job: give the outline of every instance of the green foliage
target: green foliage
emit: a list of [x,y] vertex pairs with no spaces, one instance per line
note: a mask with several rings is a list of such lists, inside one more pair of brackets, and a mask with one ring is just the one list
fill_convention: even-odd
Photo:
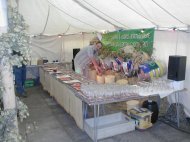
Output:
[[0,120],[0,141],[3,142],[21,142],[22,140],[21,136],[17,134],[17,129],[13,129],[16,127],[14,123],[15,115],[17,115],[17,111],[14,109],[8,109],[10,110],[1,111]]
[[8,31],[7,33],[3,33],[0,37],[0,60],[1,64],[6,65],[6,63],[10,63],[12,65],[16,65],[21,66],[22,63],[25,64],[30,60],[30,51],[29,46],[30,38],[26,33],[27,26],[24,21],[23,16],[18,12],[17,8],[13,8],[9,7],[8,10]]
[[[29,46],[30,38],[26,33],[27,25],[25,24],[23,16],[18,12],[17,8],[8,7],[8,31],[7,33],[3,33],[0,37],[0,63],[3,67],[0,71],[4,69],[6,69],[6,65],[15,65],[20,66],[23,64],[27,64],[27,63],[30,59],[30,51]],[[3,142],[18,142],[22,141],[22,137],[18,134],[17,129],[17,125],[16,127],[14,123],[15,121],[15,115],[17,118],[17,114],[20,121],[21,121],[29,115],[27,106],[17,98],[16,103],[18,108],[14,109],[6,110],[3,109],[2,98],[2,93],[4,90],[4,85],[2,81],[0,75],[0,128],[0,141]]]

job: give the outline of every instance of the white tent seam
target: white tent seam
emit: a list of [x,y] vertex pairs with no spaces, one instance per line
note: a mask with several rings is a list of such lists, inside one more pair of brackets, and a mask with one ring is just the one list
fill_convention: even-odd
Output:
[[64,36],[69,30],[71,25],[69,23],[69,25],[65,31],[62,33],[56,35],[60,36]]
[[72,16],[61,9],[53,4],[48,0],[47,0],[49,4],[56,8],[58,10],[62,12],[68,16],[80,22],[93,28],[94,29],[96,29],[94,26],[82,21],[82,20],[79,19]]
[[50,11],[50,4],[48,7],[48,12],[46,20],[43,31],[40,33],[43,34],[45,32],[47,24],[49,19]]
[[69,24],[68,28],[66,30],[63,34],[66,34],[69,30],[71,25]]
[[154,25],[156,26],[154,27],[158,27],[159,25],[153,21],[149,19],[143,15],[141,14],[137,11],[125,3],[121,0],[118,1],[123,4],[125,6],[130,9],[134,12],[142,17],[150,22]]
[[[86,4],[90,5],[90,6],[104,15],[118,23],[126,28],[130,28],[131,27],[127,26],[113,18],[103,12],[95,7],[89,3],[87,1],[83,0]],[[95,12],[94,11],[94,13],[95,13]],[[97,16],[97,15],[96,14],[96,16]],[[98,16],[99,16],[99,15],[98,14]],[[115,26],[115,25],[114,24],[114,26]],[[118,27],[118,26],[117,25],[117,27]]]
[[115,27],[115,26],[118,27],[117,25],[116,25],[104,18],[99,15],[91,10],[91,9],[88,8],[78,1],[76,0],[72,0],[79,5],[81,7],[86,10],[100,19]]
[[190,24],[187,24],[182,21],[172,14],[167,10],[164,8],[159,4],[153,0],[151,1],[155,4],[165,12],[175,19],[176,20],[183,24],[188,25]]

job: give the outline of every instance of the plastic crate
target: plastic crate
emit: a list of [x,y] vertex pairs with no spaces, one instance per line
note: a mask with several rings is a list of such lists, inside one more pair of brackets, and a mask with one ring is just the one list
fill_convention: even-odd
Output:
[[[102,116],[101,115],[98,119],[97,132],[97,140],[109,137],[120,134],[128,132],[135,130],[135,121],[131,119],[124,114],[120,112],[118,113],[113,114]],[[94,118],[89,118],[91,119],[86,119],[84,124],[84,128],[86,132],[91,138],[93,141],[94,139]]]
[[33,87],[35,85],[35,81],[33,79],[29,79],[25,81],[24,85],[26,88]]

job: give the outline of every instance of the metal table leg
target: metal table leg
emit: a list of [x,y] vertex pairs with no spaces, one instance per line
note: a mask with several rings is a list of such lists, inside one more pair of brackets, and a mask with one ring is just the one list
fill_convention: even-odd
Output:
[[84,129],[84,125],[86,117],[85,114],[86,113],[85,110],[85,105],[86,105],[84,101],[82,101],[82,112],[83,118],[82,116],[83,120],[83,131]]
[[88,114],[88,106],[84,101],[83,105],[84,103],[83,108],[83,113],[84,119],[86,119]]
[[[97,140],[98,130],[97,132],[98,124],[99,110],[99,104],[98,106],[97,104],[98,108],[96,108],[96,104],[94,104],[94,142],[95,142],[99,141]],[[98,109],[98,110],[97,111],[97,109]]]
[[160,111],[160,106],[161,100],[160,95],[157,95],[157,100],[158,108]]
[[175,96],[176,104],[176,111],[177,125],[178,129],[180,124],[179,125],[180,121],[179,123],[179,92],[175,92]]

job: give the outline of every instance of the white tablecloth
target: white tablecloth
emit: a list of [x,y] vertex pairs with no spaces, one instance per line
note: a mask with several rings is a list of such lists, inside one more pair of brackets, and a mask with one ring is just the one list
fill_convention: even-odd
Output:
[[[45,90],[49,92],[51,96],[55,98],[58,103],[72,116],[76,122],[79,128],[83,129],[83,117],[82,100],[77,97],[75,93],[70,87],[65,84],[61,82],[48,72],[43,70],[43,68],[40,68],[40,81],[44,89]],[[159,94],[161,98],[167,96],[173,92],[174,92],[174,90],[169,88],[166,86],[162,84],[158,86],[155,87],[155,83],[155,82],[153,83],[152,84],[148,83],[142,84],[145,86],[138,86],[139,88],[133,90],[138,91],[138,93],[136,93],[141,95],[143,96],[147,96],[152,95]],[[135,96],[132,96],[132,98],[129,97],[125,99],[126,98],[122,98],[122,99],[117,101],[117,99],[111,102],[116,102],[123,101],[127,100],[134,99]],[[139,97],[141,96],[137,95],[136,98],[141,98]],[[159,82],[156,82],[157,84],[159,84]],[[161,83],[164,83],[163,80]]]
[[74,91],[73,91],[66,85],[62,83],[52,76],[52,75],[45,71],[44,71],[41,67],[39,71],[40,75],[40,81],[44,89],[45,90],[49,92],[51,96],[55,98],[58,103],[73,117],[76,123],[79,128],[83,129],[83,115],[82,106],[82,102],[79,98],[75,96]]

